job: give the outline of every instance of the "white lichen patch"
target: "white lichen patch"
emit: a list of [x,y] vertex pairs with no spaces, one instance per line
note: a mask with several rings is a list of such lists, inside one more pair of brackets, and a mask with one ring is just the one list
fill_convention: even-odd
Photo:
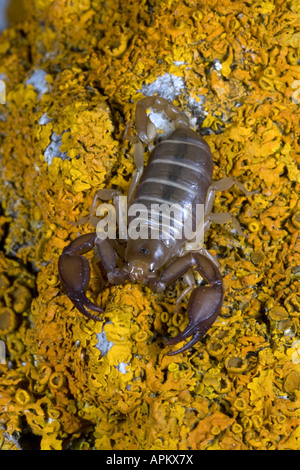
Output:
[[51,141],[50,143],[45,150],[44,155],[45,160],[48,164],[49,165],[51,164],[54,157],[62,158],[64,161],[67,157],[68,158],[66,153],[61,153],[60,148],[62,144],[62,140],[61,135],[57,135],[54,131],[51,136]]
[[112,342],[108,341],[106,335],[104,331],[100,332],[102,333],[96,333],[96,336],[98,341],[95,347],[100,350],[102,356],[106,356],[108,352],[112,347],[115,344]]
[[[181,95],[188,95],[187,103],[189,108],[185,111],[189,119],[191,127],[196,128],[199,118],[203,119],[207,113],[203,109],[203,104],[205,100],[205,95],[199,95],[197,100],[189,96],[188,90],[184,78],[171,74],[167,73],[160,76],[152,83],[143,85],[141,92],[146,96],[156,95],[166,99],[172,102]],[[174,124],[163,112],[159,112],[151,109],[149,115],[152,121],[160,132],[167,136],[174,130]]]
[[49,84],[46,79],[47,74],[44,70],[40,69],[36,69],[38,70],[34,70],[30,78],[26,80],[25,84],[31,84],[38,93],[38,97],[41,98],[42,95],[48,92],[49,88]]

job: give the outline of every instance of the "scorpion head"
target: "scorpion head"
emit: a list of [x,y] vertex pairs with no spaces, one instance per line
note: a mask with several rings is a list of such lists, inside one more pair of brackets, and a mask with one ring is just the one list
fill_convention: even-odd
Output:
[[141,239],[135,240],[129,239],[128,242],[125,254],[125,270],[128,274],[132,282],[145,282],[149,277],[153,277],[158,270],[166,263],[170,256],[170,250],[162,240],[145,240]]

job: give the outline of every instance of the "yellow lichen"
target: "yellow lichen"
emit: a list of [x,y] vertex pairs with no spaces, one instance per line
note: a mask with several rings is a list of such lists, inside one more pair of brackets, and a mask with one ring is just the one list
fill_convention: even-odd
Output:
[[[24,431],[34,434],[41,449],[206,449],[299,449],[300,372],[299,333],[299,212],[299,105],[295,101],[299,71],[299,7],[297,1],[262,1],[184,2],[177,0],[148,2],[134,0],[129,4],[108,0],[99,6],[89,0],[70,2],[63,0],[24,2],[18,26],[11,11],[11,27],[3,32],[0,41],[0,77],[5,81],[7,104],[0,104],[1,180],[0,242],[0,333],[9,363],[0,365],[1,448],[19,448],[18,439]],[[171,76],[169,89],[211,147],[214,160],[214,180],[231,175],[258,193],[247,199],[237,188],[217,194],[213,212],[232,212],[239,220],[247,237],[235,237],[231,224],[211,226],[205,244],[219,261],[226,290],[221,315],[204,338],[191,350],[173,357],[166,356],[165,339],[175,336],[187,326],[187,299],[183,299],[175,314],[175,302],[184,285],[180,280],[159,296],[142,286],[128,283],[102,291],[93,268],[88,295],[105,310],[105,323],[86,321],[61,291],[56,263],[64,247],[79,234],[93,230],[89,225],[77,226],[70,224],[87,215],[96,189],[113,186],[126,194],[134,168],[132,146],[123,136],[127,123],[134,120],[135,105],[148,88]],[[156,94],[165,93],[158,85]]]
[[20,390],[17,390],[15,397],[16,402],[20,404],[21,405],[27,405],[31,400],[31,398],[29,394],[26,390],[18,389]]
[[228,371],[228,372],[239,373],[244,372],[246,369],[248,364],[246,358],[239,356],[232,355],[226,359],[225,362],[225,366]]

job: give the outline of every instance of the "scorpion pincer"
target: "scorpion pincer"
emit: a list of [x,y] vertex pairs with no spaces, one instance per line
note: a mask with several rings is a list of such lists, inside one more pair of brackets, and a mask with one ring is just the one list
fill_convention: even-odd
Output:
[[[78,310],[89,318],[98,321],[103,320],[89,311],[104,313],[102,309],[87,298],[86,293],[90,278],[90,268],[87,259],[83,255],[94,248],[96,262],[104,282],[108,284],[121,284],[128,280],[134,283],[139,282],[146,285],[154,292],[162,292],[175,281],[182,277],[187,284],[179,300],[191,292],[188,304],[188,326],[176,337],[168,341],[166,345],[174,345],[192,337],[183,347],[174,351],[168,351],[169,355],[178,354],[190,348],[200,340],[215,321],[221,310],[224,295],[222,279],[217,260],[202,246],[189,250],[184,234],[181,238],[172,237],[167,241],[160,236],[155,239],[133,239],[128,237],[123,261],[115,241],[108,238],[99,238],[95,232],[82,235],[65,247],[59,259],[59,274],[63,290]],[[128,191],[129,209],[132,204],[143,204],[150,209],[151,204],[178,204],[183,208],[189,204],[192,209],[192,217],[195,217],[194,210],[197,204],[204,206],[204,216],[202,229],[206,232],[212,223],[225,223],[231,220],[239,235],[243,234],[238,222],[231,213],[211,213],[216,191],[228,190],[235,184],[247,197],[255,192],[248,192],[241,183],[233,178],[228,177],[212,183],[213,167],[212,155],[208,145],[203,138],[190,128],[187,116],[177,107],[167,100],[157,96],[149,96],[138,102],[136,108],[136,125],[138,137],[125,136],[135,142],[134,157],[136,168]],[[143,144],[150,144],[156,136],[156,129],[146,112],[148,108],[164,111],[168,118],[174,121],[175,129],[168,138],[159,142],[153,149],[146,168],[144,170]],[[93,224],[95,218],[91,216],[99,200],[113,200],[117,206],[121,192],[113,189],[100,189],[96,193],[88,220]],[[197,285],[193,273],[194,268],[204,280],[203,284]]]

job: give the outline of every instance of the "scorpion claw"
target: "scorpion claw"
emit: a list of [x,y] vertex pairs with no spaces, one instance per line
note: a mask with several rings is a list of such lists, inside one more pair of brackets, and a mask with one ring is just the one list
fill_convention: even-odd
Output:
[[[201,340],[202,336],[200,332],[196,331],[193,336],[192,339],[181,348],[177,350],[168,352],[167,355],[171,356],[184,352],[189,349],[199,341]],[[166,346],[173,345],[178,343],[184,340],[193,334],[194,333],[188,332],[190,333],[182,334],[178,335],[177,337],[170,340],[166,343]]]
[[99,307],[98,307],[94,304],[84,295],[81,299],[71,299],[75,307],[82,313],[87,317],[95,321],[103,321],[103,319],[92,314],[88,311],[85,307],[92,309],[90,310],[98,311],[103,313],[103,310]]
[[88,261],[83,256],[64,253],[60,256],[58,266],[61,283],[64,291],[79,311],[89,318],[98,321],[102,321],[102,319],[92,314],[85,309],[87,308],[96,312],[103,312],[103,310],[92,302],[86,297],[86,291],[89,284],[90,276],[90,269]]
[[182,341],[192,336],[191,340],[188,343],[178,350],[168,352],[167,355],[174,355],[185,351],[190,348],[203,338],[203,337],[207,331],[215,321],[221,310],[223,297],[223,288],[221,282],[216,281],[215,285],[209,286],[201,286],[196,288],[192,293],[188,305],[189,323],[186,329],[177,336],[166,343],[166,346],[177,344]]

